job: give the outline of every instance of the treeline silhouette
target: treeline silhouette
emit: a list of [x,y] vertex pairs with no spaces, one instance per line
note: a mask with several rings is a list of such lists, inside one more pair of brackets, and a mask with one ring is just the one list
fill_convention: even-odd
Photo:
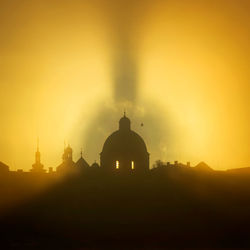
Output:
[[[123,249],[144,247],[150,249],[170,247],[178,248],[187,247],[250,247],[250,174],[231,171],[210,171],[206,168],[169,167],[159,164],[148,173],[138,175],[130,174],[125,175],[118,172],[113,174],[105,174],[101,169],[97,169],[65,178],[50,177],[43,175],[32,175],[4,178],[0,176],[1,194],[1,205],[8,204],[1,214],[1,249],[9,248],[62,249],[103,248]],[[11,205],[9,196],[16,197],[15,206]]]

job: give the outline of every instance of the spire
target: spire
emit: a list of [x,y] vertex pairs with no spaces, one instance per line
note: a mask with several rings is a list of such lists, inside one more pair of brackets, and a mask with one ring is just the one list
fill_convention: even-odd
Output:
[[35,162],[38,164],[40,164],[40,158],[39,145],[39,137],[37,137],[37,150],[35,154]]
[[31,172],[38,172],[43,173],[47,171],[43,169],[45,168],[44,167],[42,163],[41,165],[41,155],[39,149],[39,137],[37,137],[37,149],[35,153],[35,162],[32,166]]
[[80,154],[82,159],[82,147],[81,149],[81,153]]
[[37,152],[39,152],[39,137],[37,137]]
[[126,109],[124,107],[124,117],[126,117]]
[[64,152],[62,156],[63,162],[66,160],[66,141],[64,138]]

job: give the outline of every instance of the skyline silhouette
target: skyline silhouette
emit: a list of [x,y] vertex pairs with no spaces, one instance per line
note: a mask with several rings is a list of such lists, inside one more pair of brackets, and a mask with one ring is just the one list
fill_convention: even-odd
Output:
[[249,62],[250,46],[250,0],[218,0],[205,1],[195,0],[126,0],[73,0],[69,1],[47,0],[1,0],[0,5],[0,114],[0,249],[77,249],[127,249],[231,249],[250,248],[250,105]]
[[[35,161],[29,173],[22,170],[10,171],[8,166],[0,162],[0,222],[2,226],[0,230],[0,247],[7,248],[14,246],[21,249],[29,247],[36,249],[61,248],[71,249],[88,248],[111,248],[118,249],[123,248],[146,247],[150,249],[172,247],[249,247],[250,243],[248,229],[250,222],[248,214],[250,189],[250,168],[239,169],[224,171],[215,171],[203,161],[192,167],[190,162],[184,164],[176,160],[172,163],[159,160],[153,164],[153,168],[149,168],[149,162],[150,156],[143,138],[131,129],[131,122],[125,113],[119,120],[119,128],[105,139],[100,156],[100,166],[96,161],[91,165],[85,160],[82,151],[78,160],[74,162],[72,148],[65,144],[61,164],[54,168],[50,167],[48,173],[42,163],[38,141],[35,156]],[[230,211],[227,210],[230,205]]]
[[66,178],[60,178],[60,173],[42,173],[14,172],[0,173],[1,188],[0,193],[0,221],[1,225],[0,234],[0,247],[4,249],[14,248],[21,249],[50,249],[109,248],[113,249],[130,248],[188,248],[201,247],[210,248],[241,247],[248,248],[250,245],[248,228],[250,224],[248,213],[250,205],[249,197],[250,193],[250,170],[244,171],[214,171],[204,163],[199,164],[196,168],[176,162],[172,164],[159,162],[147,173],[134,174],[116,171],[111,174],[101,170],[99,166],[86,167],[85,171],[81,171],[76,174],[68,174]]
[[[148,171],[151,169],[164,167],[186,167],[190,168],[191,166],[189,161],[185,164],[181,163],[176,160],[172,163],[168,161],[164,162],[160,159],[151,165],[149,163],[150,155],[147,151],[147,146],[141,137],[131,129],[131,123],[124,110],[124,115],[119,121],[119,129],[108,136],[103,145],[102,151],[100,153],[100,166],[96,161],[91,165],[84,159],[82,150],[81,148],[80,157],[77,161],[73,161],[73,149],[68,145],[67,147],[64,141],[64,151],[62,155],[62,163],[55,167],[44,168],[44,166],[41,162],[41,154],[39,148],[39,137],[37,140],[37,149],[35,153],[35,162],[30,170],[33,173],[52,173],[57,172],[61,173],[80,172],[89,168],[90,167],[100,167],[109,172],[119,171],[122,172],[143,172]],[[199,162],[194,168],[204,170],[211,170],[216,171],[203,162]],[[0,170],[3,173],[10,171],[10,167],[2,162],[1,161]],[[247,171],[248,167],[243,168],[229,169],[233,171],[240,170]],[[24,171],[19,168],[16,171],[20,173]],[[142,122],[141,126],[143,126]]]
[[209,1],[199,2],[195,0],[179,4],[179,0],[134,1],[107,0],[110,4],[106,2],[86,0],[69,3],[52,0],[39,1],[31,5],[29,1],[20,3],[14,0],[14,4],[5,0],[0,11],[2,19],[0,26],[2,41],[0,48],[2,59],[2,68],[0,76],[1,104],[1,112],[0,159],[13,169],[22,168],[27,172],[33,159],[33,151],[35,147],[35,139],[39,135],[41,139],[41,148],[45,166],[57,166],[64,140],[69,141],[78,158],[81,147],[88,156],[87,161],[94,162],[101,149],[101,144],[116,126],[113,121],[120,118],[122,110],[126,107],[133,124],[134,129],[139,132],[147,143],[148,149],[155,158],[151,158],[152,163],[159,159],[166,161],[189,161],[196,164],[203,160],[218,170],[250,166],[249,101],[248,61],[249,47],[249,9],[250,5],[247,1],[221,0],[215,3]]

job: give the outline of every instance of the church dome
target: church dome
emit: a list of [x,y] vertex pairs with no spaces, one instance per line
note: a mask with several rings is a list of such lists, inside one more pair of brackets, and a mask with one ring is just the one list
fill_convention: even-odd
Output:
[[143,153],[147,152],[146,144],[145,143],[143,139],[135,132],[131,130],[130,130],[125,133],[124,133],[120,130],[118,130],[111,134],[106,140],[103,147],[102,153],[109,152],[123,151],[125,153],[134,153],[132,152],[140,153],[138,152]]
[[103,149],[101,153],[101,165],[106,169],[137,170],[145,170],[149,168],[149,156],[146,145],[144,141],[141,136],[140,136],[130,128],[130,121],[125,115],[120,119],[119,124],[119,129],[111,134],[106,140],[104,144]]
[[123,130],[127,131],[125,130],[130,130],[130,121],[126,116],[124,112],[124,116],[120,119],[119,124],[119,130]]

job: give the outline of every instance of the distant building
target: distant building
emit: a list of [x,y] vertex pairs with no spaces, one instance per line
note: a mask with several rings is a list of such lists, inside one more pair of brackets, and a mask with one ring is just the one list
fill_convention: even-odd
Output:
[[9,166],[5,164],[2,162],[0,162],[0,174],[4,174],[9,172]]
[[75,164],[75,168],[76,167],[78,171],[81,171],[90,167],[86,160],[84,159],[82,155],[82,151],[81,150],[81,155],[79,159]]
[[120,119],[119,124],[119,129],[113,133],[107,138],[105,142],[101,153],[100,154],[100,164],[103,169],[107,171],[111,171],[128,172],[134,171],[135,172],[144,172],[149,170],[149,154],[145,143],[143,139],[135,132],[130,128],[130,120],[125,115]]
[[209,171],[213,171],[213,169],[204,162],[201,162],[199,163],[193,168],[200,171],[207,171],[205,172]]
[[187,162],[186,164],[176,161],[173,162],[175,163],[168,162],[164,162],[160,160],[157,160],[155,164],[153,165],[153,169],[161,169],[159,168],[167,169],[165,168],[170,169],[191,169],[191,168],[193,169],[194,167],[191,167],[190,162]]
[[37,150],[35,154],[35,162],[32,166],[32,169],[30,171],[34,173],[44,173],[47,171],[44,168],[43,164],[41,164],[41,155],[39,149],[39,145],[37,145]]
[[72,148],[68,145],[64,150],[64,152],[62,156],[62,163],[56,168],[57,172],[66,173],[75,172],[75,163],[72,158]]

